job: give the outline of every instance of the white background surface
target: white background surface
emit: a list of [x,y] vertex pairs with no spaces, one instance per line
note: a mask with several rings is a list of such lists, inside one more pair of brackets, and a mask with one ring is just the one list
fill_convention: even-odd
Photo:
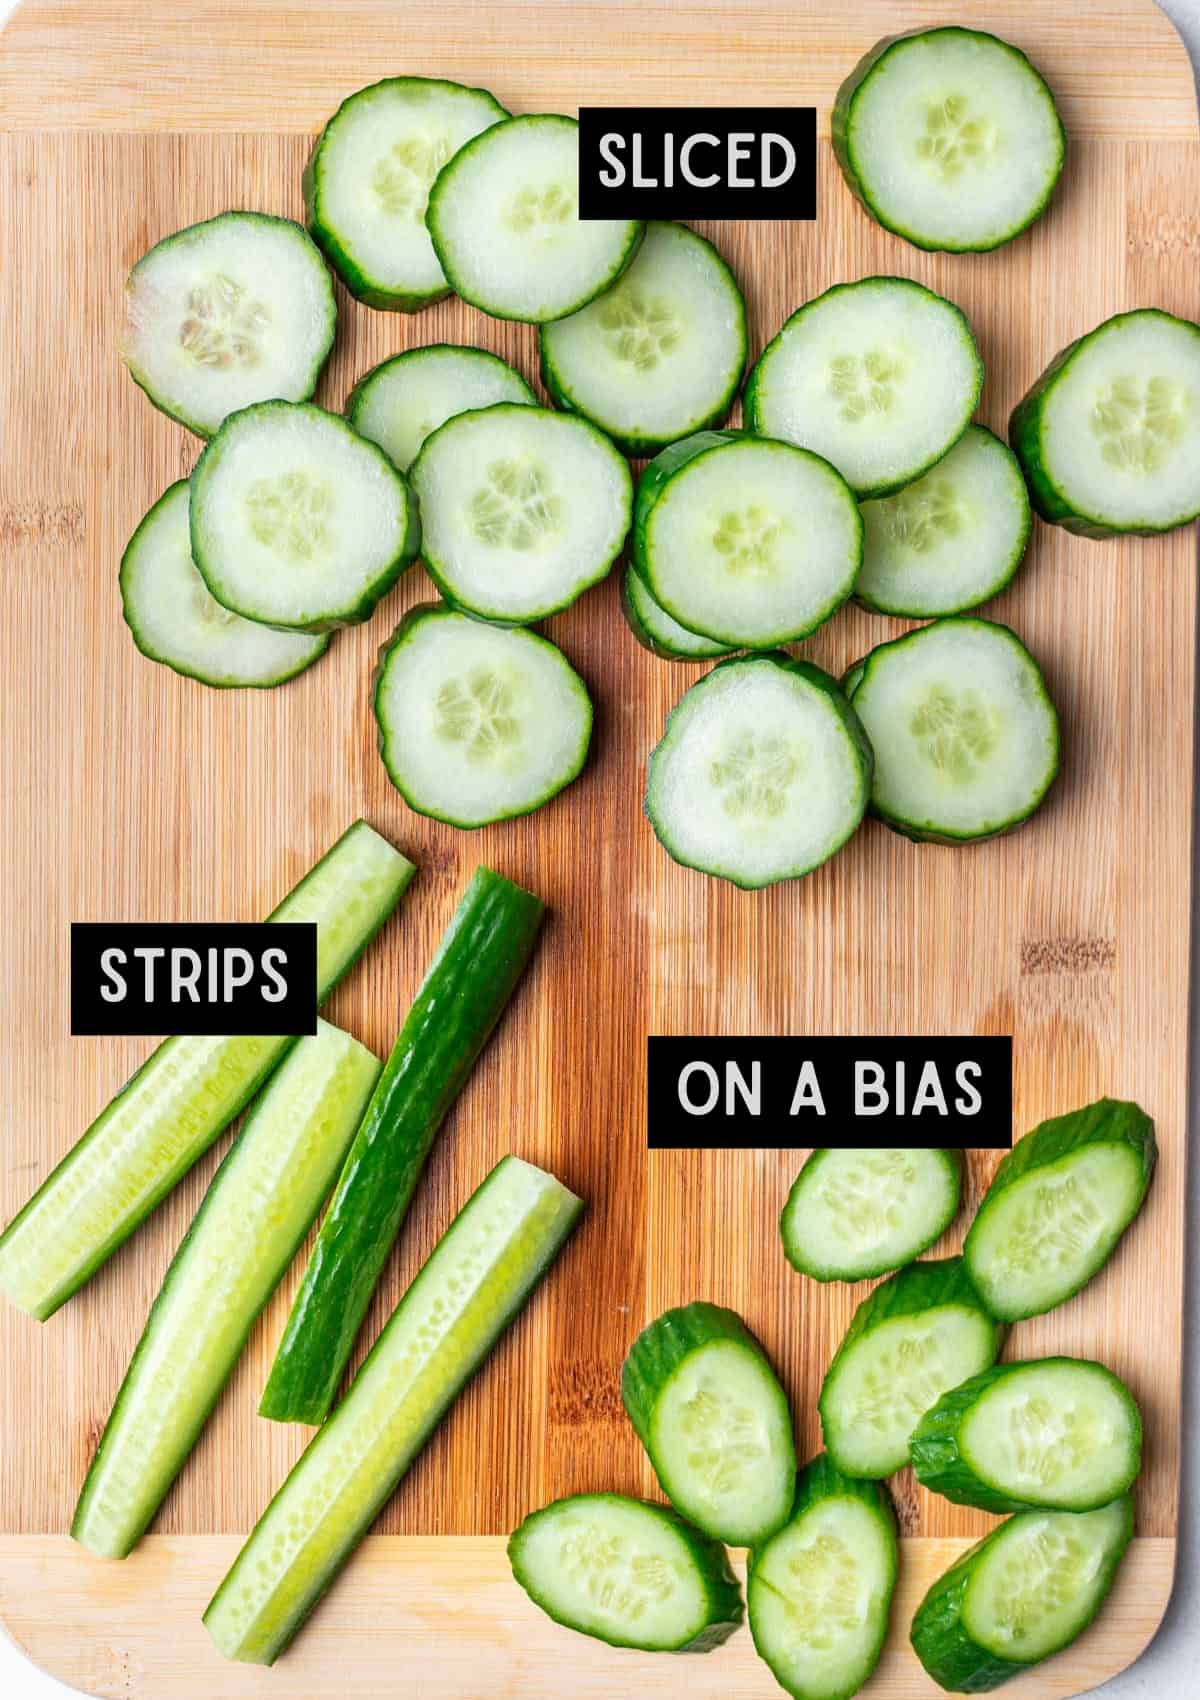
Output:
[[[1185,1448],[1181,1513],[1181,1540],[1175,1592],[1164,1625],[1152,1647],[1136,1665],[1094,1693],[1106,1700],[1196,1700],[1200,1693],[1200,1518],[1196,1498],[1200,1467],[1200,1426],[1193,1430],[1189,1414],[1200,1410],[1200,1354],[1192,1348],[1189,1328],[1183,1430]],[[76,1693],[39,1671],[0,1633],[0,1700],[71,1700]],[[1200,0],[1159,0],[1182,33],[1200,77]],[[1190,1224],[1200,1223],[1200,1153],[1192,1152]],[[1200,1258],[1190,1257],[1188,1296],[1193,1302],[1200,1294]],[[1200,1127],[1200,1072],[1197,1068],[1193,1088],[1192,1127]],[[1200,965],[1200,926],[1193,925],[1193,962]],[[14,0],[0,0],[0,21],[13,9]],[[914,0],[912,26],[920,22],[920,4]],[[1200,318],[1200,278],[1198,274],[1196,316]],[[168,1692],[154,1700],[172,1700]],[[1137,76],[1137,66],[1130,66],[1130,76]]]

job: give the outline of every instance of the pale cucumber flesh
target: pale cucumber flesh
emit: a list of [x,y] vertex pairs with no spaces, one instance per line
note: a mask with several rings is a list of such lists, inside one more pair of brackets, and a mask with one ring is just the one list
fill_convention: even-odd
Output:
[[631,630],[644,646],[671,659],[690,660],[715,659],[731,652],[730,647],[692,632],[681,625],[656,601],[642,577],[631,564],[626,570],[622,590],[622,607]]
[[426,438],[450,417],[503,402],[536,405],[535,395],[519,374],[498,357],[478,348],[440,345],[410,350],[383,363],[358,382],[345,411],[356,432],[379,445],[399,470],[407,472]]
[[854,1281],[902,1267],[930,1246],[949,1223],[958,1205],[962,1169],[956,1154],[934,1148],[871,1148],[858,1150],[826,1148],[814,1154],[799,1175],[782,1213],[781,1230],[786,1255],[795,1266],[816,1279]]
[[959,1443],[965,1459],[981,1478],[1016,1501],[1067,1508],[1107,1503],[1126,1490],[1137,1471],[1139,1440],[1137,1414],[1121,1384],[1100,1367],[1068,1360],[1013,1368],[981,1396],[962,1424]]

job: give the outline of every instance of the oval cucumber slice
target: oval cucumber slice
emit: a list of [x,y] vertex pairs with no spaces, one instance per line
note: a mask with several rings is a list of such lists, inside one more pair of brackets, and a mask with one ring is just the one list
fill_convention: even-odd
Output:
[[503,402],[537,405],[537,398],[528,384],[510,365],[483,349],[444,344],[408,350],[381,363],[362,377],[347,400],[346,417],[356,432],[379,445],[398,469],[406,474],[428,435],[451,416]]
[[959,1152],[927,1147],[855,1149],[824,1148],[813,1151],[794,1183],[782,1212],[780,1228],[785,1255],[794,1268],[820,1281],[858,1281],[898,1269],[929,1248],[947,1228],[957,1212],[962,1182],[962,1160]]
[[638,642],[653,653],[668,660],[697,660],[717,658],[731,653],[731,648],[692,632],[681,625],[657,603],[644,580],[631,565],[627,568],[623,578],[621,604],[626,621]]
[[744,299],[726,262],[711,243],[682,224],[652,221],[631,263],[612,287],[580,311],[541,328],[540,345],[543,380],[556,404],[588,416],[629,455],[644,455],[720,421],[728,411],[740,385],[748,350]]

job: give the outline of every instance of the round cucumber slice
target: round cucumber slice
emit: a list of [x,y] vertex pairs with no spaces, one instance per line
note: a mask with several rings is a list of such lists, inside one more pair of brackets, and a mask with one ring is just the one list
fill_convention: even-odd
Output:
[[853,694],[853,704],[875,751],[872,809],[893,829],[913,839],[952,843],[991,837],[1020,825],[1040,806],[1057,774],[1059,753],[1058,719],[1035,660],[1009,628],[972,617],[941,620],[872,650]]
[[358,434],[378,444],[401,472],[408,472],[426,437],[452,416],[504,402],[538,405],[534,391],[512,367],[484,349],[438,344],[406,351],[385,361],[360,378],[346,403],[346,417]]
[[439,79],[397,76],[361,89],[344,101],[319,135],[303,175],[308,227],[353,296],[372,307],[412,312],[451,292],[426,228],[425,215],[431,185],[444,165],[475,136],[509,116],[489,92]]
[[669,715],[663,738],[650,756],[645,808],[657,837],[674,860],[748,889],[807,874],[833,855],[860,825],[870,791],[872,754],[860,724],[836,682],[820,669],[777,651],[725,660],[689,689]]
[[627,464],[605,436],[581,418],[523,405],[499,404],[450,419],[427,438],[411,471],[423,521],[423,559],[447,601],[481,618],[516,624],[535,622],[566,607],[607,574],[621,550],[631,522],[632,482]]
[[622,585],[622,609],[627,622],[637,641],[654,654],[669,660],[697,660],[718,658],[731,653],[731,647],[693,633],[673,619],[654,598],[642,577],[631,566],[626,569]]
[[474,138],[443,167],[430,193],[426,222],[437,256],[453,288],[464,300],[498,318],[542,323],[574,313],[613,284],[636,252],[644,226],[637,220],[580,220],[578,213],[578,123],[561,115],[527,115],[508,119]]
[[332,284],[319,252],[299,225],[290,220],[253,212],[233,211],[188,227],[161,240],[136,263],[127,280],[121,353],[130,374],[158,409],[204,438],[212,434],[230,413],[267,399],[306,400],[312,395],[334,340],[337,313]]
[[1018,463],[1010,448],[984,427],[972,424],[949,452],[928,473],[895,494],[862,504],[865,537],[863,566],[855,586],[855,598],[863,605],[881,613],[917,619],[948,615],[972,609],[999,594],[1012,579],[1024,555],[1032,526],[1028,492]]
[[1046,520],[1085,536],[1102,537],[1127,533],[1156,534],[1189,523],[1200,515],[1200,326],[1156,309],[1144,309],[1112,317],[1060,353],[1013,412],[1009,436],[1026,476],[1036,511]]
[[820,1281],[857,1281],[898,1269],[929,1248],[943,1233],[958,1212],[963,1164],[958,1151],[908,1147],[860,1149],[821,1148],[813,1152],[798,1175],[782,1212],[780,1227],[785,1254],[794,1268]]
[[919,477],[944,456],[964,432],[978,403],[984,371],[970,326],[959,307],[911,280],[884,276],[834,286],[796,311],[761,355],[750,376],[745,395],[746,418],[753,431],[807,448],[829,459],[861,498],[890,494]]
[[556,403],[592,419],[629,455],[644,455],[720,421],[727,413],[739,388],[748,350],[744,299],[726,262],[712,244],[682,224],[655,221],[647,225],[645,237],[632,261],[612,288],[578,312],[541,328],[540,343],[543,380]]
[[831,122],[835,153],[849,188],[881,225],[921,248],[962,252],[994,249],[1021,233],[1044,212],[1062,170],[1067,140],[1049,87],[1021,50],[988,33],[950,25],[883,39],[862,59],[838,91]]
[[531,631],[493,627],[438,604],[424,604],[410,610],[380,654],[373,694],[382,759],[393,783],[415,811],[467,829],[534,811],[575,779],[586,761],[592,726],[592,705],[583,681],[553,644]]
[[358,436],[343,419],[313,405],[270,401],[232,415],[202,453],[191,477],[190,516],[192,557],[214,598],[230,611],[280,628],[319,631],[364,620],[416,555],[420,534],[417,510],[405,480],[377,446]]

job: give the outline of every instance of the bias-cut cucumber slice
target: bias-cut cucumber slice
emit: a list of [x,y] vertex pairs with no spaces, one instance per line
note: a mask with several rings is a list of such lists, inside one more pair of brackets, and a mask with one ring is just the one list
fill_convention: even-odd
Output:
[[346,415],[356,432],[379,445],[399,470],[407,472],[428,435],[451,417],[502,402],[537,405],[535,393],[515,370],[493,354],[478,348],[439,344],[406,351],[378,365],[358,381],[347,402]]
[[975,608],[1001,592],[1014,576],[1026,549],[1031,527],[1030,501],[1020,467],[1010,449],[983,426],[970,425],[958,442],[928,473],[894,495],[862,504],[865,533],[863,565],[854,589],[858,602],[878,612],[912,618],[936,617]]
[[426,567],[448,602],[481,618],[512,624],[532,623],[564,608],[608,573],[628,534],[632,507],[632,482],[626,462],[603,434],[582,418],[533,407],[499,404],[451,418],[427,438],[411,471],[423,521],[423,556]]
[[700,432],[662,451],[645,469],[639,481],[634,512],[633,563],[656,599],[678,622],[724,645],[766,649],[807,636],[833,614],[852,592],[862,563],[863,525],[854,497],[843,477],[823,458],[787,443],[759,439],[737,431]]
[[911,280],[882,276],[834,286],[796,311],[764,350],[750,375],[745,394],[746,419],[752,431],[810,449],[831,461],[861,498],[886,495],[917,479],[946,454],[966,429],[979,400],[984,370],[971,329],[959,307]]
[[[44,1321],[89,1278],[128,1237],[237,1114],[296,1041],[286,1036],[196,1036],[170,1037],[158,1047],[68,1153],[0,1237],[0,1290],[21,1308]],[[317,923],[317,999],[323,1000],[390,916],[416,870],[411,862],[361,820],[349,829],[267,919]]]
[[1019,1514],[996,1528],[933,1584],[914,1616],[910,1639],[926,1671],[945,1689],[959,1693],[991,1690],[1073,1642],[1097,1615],[1133,1533],[1133,1501],[1127,1494],[1101,1509],[1081,1513],[1036,1511]]
[[592,418],[627,454],[644,455],[723,419],[739,388],[747,354],[745,301],[728,266],[714,246],[682,224],[653,221],[648,225],[641,247],[614,286],[577,313],[544,326],[539,334],[543,380],[557,404]]
[[561,115],[523,115],[497,124],[472,140],[443,167],[429,195],[427,223],[434,249],[452,287],[464,300],[498,318],[542,323],[573,314],[615,282],[636,251],[644,229],[638,220],[580,220],[578,212],[578,123]]
[[380,1070],[376,1056],[348,1035],[320,1020],[316,1036],[301,1038],[271,1081],[213,1180],[193,1224],[170,1265],[92,1461],[75,1513],[71,1535],[91,1552],[108,1557],[125,1557],[151,1521],[194,1445],[239,1356],[251,1328],[297,1250],[331,1186]]
[[582,1202],[551,1175],[512,1156],[501,1161],[456,1216],[407,1290],[338,1408],[311,1441],[248,1538],[203,1616],[216,1647],[228,1658],[270,1665],[287,1646],[369,1527],[454,1399],[478,1368],[555,1257],[578,1217]]
[[962,1258],[912,1263],[876,1288],[860,1305],[824,1379],[819,1404],[826,1448],[837,1467],[851,1476],[882,1479],[908,1463],[909,1437],[923,1416],[947,1390],[990,1367],[998,1354],[1003,1332],[985,1310],[968,1277]]
[[1054,360],[1015,409],[1010,421],[1010,438],[1028,481],[1033,504],[1040,517],[1076,533],[1099,538],[1127,533],[1157,534],[1190,522],[1200,515],[1200,326],[1153,308],[1117,315],[1067,347]]
[[922,1419],[910,1439],[910,1455],[919,1482],[952,1501],[1000,1513],[1039,1508],[1085,1511],[1106,1505],[1131,1488],[1140,1470],[1142,1425],[1137,1404],[1121,1379],[1099,1364],[1066,1356],[997,1366],[947,1392]]
[[183,675],[217,687],[266,687],[280,684],[310,666],[327,648],[328,636],[279,631],[231,613],[212,598],[190,555],[189,482],[183,479],[170,486],[141,520],[122,556],[120,583],[124,616],[141,653]]
[[1066,138],[1049,86],[1021,51],[991,34],[951,25],[883,39],[859,63],[838,92],[831,120],[834,150],[848,186],[878,223],[923,249],[957,251],[991,250],[1019,235],[1045,211],[1063,166]]
[[1013,632],[1001,625],[975,618],[951,618],[923,627],[870,652],[852,702],[876,753],[871,807],[891,828],[912,839],[951,843],[986,838],[1015,828],[1036,811],[1057,775],[1059,754],[1058,718],[1036,662]]
[[882,1651],[898,1569],[896,1522],[890,1499],[881,1484],[852,1479],[840,1473],[826,1454],[809,1462],[799,1478],[795,1506],[787,1524],[752,1554],[747,1591],[749,1622],[756,1649],[793,1700],[850,1700],[869,1679]]
[[719,658],[732,652],[731,647],[689,631],[666,612],[654,598],[643,578],[631,565],[627,568],[623,579],[621,602],[626,621],[638,642],[653,653],[668,660],[698,660]]
[[493,627],[441,605],[425,604],[410,610],[380,654],[373,695],[381,755],[390,779],[414,810],[459,827],[472,828],[536,810],[577,778],[586,760],[592,728],[592,705],[585,684],[554,644],[529,630]]
[[778,652],[730,658],[691,687],[671,712],[663,736],[649,761],[645,809],[657,837],[674,860],[747,889],[806,874],[836,853],[860,825],[870,791],[872,754],[860,724],[835,680],[812,665]]
[[160,241],[133,268],[126,285],[126,318],[121,354],[132,377],[157,408],[201,436],[210,436],[230,413],[273,397],[302,402],[312,395],[334,340],[337,313],[332,284],[320,254],[298,223],[269,215],[233,211],[184,229]]
[[973,1282],[992,1314],[1005,1320],[1022,1319],[1048,1311],[1080,1290],[1105,1264],[1144,1201],[1158,1153],[1153,1122],[1135,1103],[1103,1099],[1078,1111],[1045,1121],[1020,1140],[1001,1162],[965,1239],[964,1256]]
[[213,597],[227,609],[244,617],[286,629],[320,631],[365,620],[417,553],[421,532],[416,508],[405,479],[378,446],[358,436],[343,418],[310,404],[268,402],[231,416],[203,452],[191,476],[190,515],[192,556]]
[[630,1348],[621,1373],[624,1406],[649,1455],[661,1485],[678,1512],[708,1534],[729,1544],[755,1546],[783,1524],[793,1507],[796,1467],[791,1415],[785,1395],[758,1341],[734,1312],[702,1301],[665,1312],[641,1333]]
[[509,115],[488,91],[443,80],[420,77],[388,78],[360,90],[344,101],[318,137],[303,176],[308,227],[351,293],[370,307],[413,312],[451,292],[424,223],[430,188],[443,166],[472,138]]
[[857,1281],[898,1269],[929,1248],[943,1233],[958,1212],[963,1164],[959,1152],[934,1148],[815,1149],[798,1175],[782,1212],[780,1227],[785,1254],[794,1268],[820,1281]]
[[726,1641],[743,1620],[742,1598],[722,1545],[704,1536],[665,1507],[611,1493],[590,1493],[562,1498],[529,1515],[509,1539],[508,1552],[515,1580],[554,1621],[615,1646],[653,1651],[706,1652]]

